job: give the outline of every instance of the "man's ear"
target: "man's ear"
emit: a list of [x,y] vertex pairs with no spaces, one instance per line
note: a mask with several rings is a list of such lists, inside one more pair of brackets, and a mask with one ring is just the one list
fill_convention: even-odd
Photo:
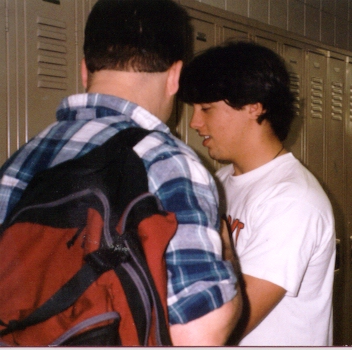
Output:
[[177,92],[179,88],[179,80],[183,64],[184,63],[180,60],[172,64],[172,66],[168,69],[167,86],[167,93],[171,96],[175,95]]
[[81,76],[82,84],[85,90],[87,90],[88,82],[88,71],[84,57],[81,62]]
[[247,105],[249,115],[250,119],[257,119],[266,111],[263,109],[263,105],[261,103],[257,102],[257,103]]

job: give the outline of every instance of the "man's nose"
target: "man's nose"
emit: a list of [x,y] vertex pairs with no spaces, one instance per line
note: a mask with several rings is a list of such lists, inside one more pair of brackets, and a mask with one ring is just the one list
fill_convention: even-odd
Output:
[[192,117],[190,123],[190,127],[197,130],[203,125],[203,121],[201,115],[201,113],[196,109],[198,108],[194,108],[193,111]]

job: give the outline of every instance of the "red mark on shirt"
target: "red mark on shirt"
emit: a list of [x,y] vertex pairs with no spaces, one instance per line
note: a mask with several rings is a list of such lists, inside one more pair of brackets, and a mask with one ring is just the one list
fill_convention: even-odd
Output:
[[231,233],[234,233],[235,231],[235,237],[234,244],[236,245],[241,229],[242,229],[245,227],[244,223],[240,222],[239,219],[237,219],[233,220],[231,216],[232,215],[228,215],[227,219],[229,224],[231,228]]

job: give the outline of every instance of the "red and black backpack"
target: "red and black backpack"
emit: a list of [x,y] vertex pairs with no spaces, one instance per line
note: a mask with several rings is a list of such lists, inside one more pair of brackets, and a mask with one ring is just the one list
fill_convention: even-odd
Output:
[[142,161],[132,147],[150,132],[139,128],[131,128],[120,132],[82,157],[64,162],[35,175],[27,187],[20,201],[1,227],[0,236],[0,344],[14,346],[45,346],[49,345],[96,346],[171,345],[169,334],[166,298],[167,278],[164,257],[165,250],[177,227],[175,215],[164,211],[157,198],[148,192],[148,178]]

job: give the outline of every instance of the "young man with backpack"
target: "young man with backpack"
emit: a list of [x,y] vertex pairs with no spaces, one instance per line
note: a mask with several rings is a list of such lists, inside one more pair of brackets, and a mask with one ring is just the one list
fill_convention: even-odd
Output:
[[229,164],[218,171],[217,176],[223,186],[227,220],[242,270],[249,312],[244,312],[240,325],[244,327],[244,333],[236,333],[237,338],[242,337],[238,345],[249,346],[323,346],[332,345],[332,297],[335,259],[335,233],[333,212],[329,200],[321,186],[315,178],[283,145],[295,114],[293,95],[290,90],[289,74],[282,58],[269,49],[252,42],[230,42],[211,49],[196,57],[183,72],[180,81],[180,95],[183,100],[194,105],[194,113],[190,124],[204,140],[203,144],[208,150],[211,157]]
[[167,248],[165,257],[168,275],[167,298],[170,333],[173,345],[220,345],[224,343],[237,322],[241,309],[241,298],[237,291],[237,280],[230,264],[221,258],[221,243],[219,235],[218,200],[216,187],[213,180],[192,150],[172,135],[165,124],[171,113],[174,97],[178,89],[178,82],[183,63],[189,52],[190,24],[186,12],[172,0],[99,0],[90,13],[85,29],[84,58],[82,62],[82,80],[87,93],[70,96],[63,100],[57,110],[57,121],[20,148],[0,169],[0,223],[4,221],[18,202],[27,185],[36,173],[71,159],[79,158],[101,145],[116,133],[128,128],[141,128],[153,131],[134,147],[134,151],[142,158],[148,177],[149,191],[159,198],[164,210],[175,213],[178,224],[177,231]]

